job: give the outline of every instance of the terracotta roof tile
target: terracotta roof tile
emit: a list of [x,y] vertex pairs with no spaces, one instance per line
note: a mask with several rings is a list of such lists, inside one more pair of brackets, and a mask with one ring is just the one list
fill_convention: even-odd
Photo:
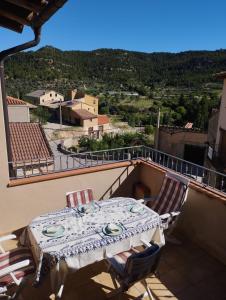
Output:
[[29,106],[31,108],[36,108],[36,106],[26,102],[20,99],[9,96],[6,97],[7,100],[7,104],[10,105],[16,105]]
[[109,118],[105,115],[98,115],[98,125],[108,124],[109,122]]
[[12,96],[7,96],[7,104],[10,105],[26,105],[28,104],[24,101],[17,98],[11,97]]
[[32,159],[48,159],[52,158],[53,154],[50,147],[46,137],[43,129],[40,124],[36,123],[20,123],[9,122],[10,132],[10,138],[12,153],[12,158],[13,162],[25,161],[29,161]]
[[77,110],[73,110],[74,114],[78,117],[83,120],[90,119],[98,118],[97,117],[97,115],[95,115],[92,113],[84,109],[79,109]]

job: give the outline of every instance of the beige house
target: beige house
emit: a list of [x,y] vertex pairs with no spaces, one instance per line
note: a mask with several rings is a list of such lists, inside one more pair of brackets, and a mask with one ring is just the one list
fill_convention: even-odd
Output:
[[68,93],[68,98],[73,101],[73,100],[77,100],[78,101],[88,105],[91,107],[93,107],[93,113],[97,115],[98,113],[98,109],[99,101],[97,97],[86,94],[76,89],[72,90],[71,89]]
[[199,164],[203,164],[204,162],[205,154],[207,146],[207,133],[201,131],[197,129],[181,127],[165,126],[160,126],[159,131],[158,150],[165,152],[174,156]]
[[90,111],[88,112],[95,114],[96,116],[95,109],[94,107],[90,105],[77,100],[75,100],[73,101],[71,103],[71,101],[67,104],[66,105],[67,107],[71,107],[71,109],[75,111],[76,110],[82,109],[85,110]]
[[53,90],[37,90],[25,95],[25,98],[33,103],[33,104],[38,105],[45,105],[52,104],[65,101],[64,100],[64,96],[61,94]]
[[8,113],[9,122],[30,122],[30,109],[35,108],[37,107],[33,105],[22,100],[8,96],[7,95]]

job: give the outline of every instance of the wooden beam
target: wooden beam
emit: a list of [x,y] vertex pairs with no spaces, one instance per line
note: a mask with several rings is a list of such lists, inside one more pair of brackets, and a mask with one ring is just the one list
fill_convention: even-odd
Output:
[[29,21],[25,18],[19,16],[12,12],[2,9],[1,8],[1,2],[0,5],[0,16],[1,16],[14,21],[22,25],[30,25]]
[[0,26],[1,26],[14,31],[20,33],[23,31],[23,25],[19,24],[16,22],[8,19],[4,17],[1,17],[0,20]]
[[37,27],[42,26],[52,15],[56,13],[56,11],[60,9],[68,0],[53,0],[50,2],[45,6],[43,8],[39,15],[33,20],[33,25]]
[[42,7],[42,1],[40,1],[40,5],[37,4],[32,1],[28,0],[5,0],[8,2],[14,4],[19,7],[21,7],[27,9],[36,13],[39,13]]

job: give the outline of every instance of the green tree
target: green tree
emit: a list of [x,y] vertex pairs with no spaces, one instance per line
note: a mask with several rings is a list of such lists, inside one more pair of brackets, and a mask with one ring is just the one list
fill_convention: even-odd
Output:
[[47,108],[40,106],[38,106],[33,112],[34,116],[38,119],[38,122],[42,124],[46,124],[49,119],[51,115],[48,110]]

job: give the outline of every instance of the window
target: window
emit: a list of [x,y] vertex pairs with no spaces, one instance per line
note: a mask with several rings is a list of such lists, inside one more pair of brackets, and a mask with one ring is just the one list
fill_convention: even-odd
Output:
[[[57,93],[55,93],[55,97],[57,97]],[[61,99],[60,98],[60,100],[61,100]]]
[[52,97],[52,93],[50,93],[50,97]]
[[93,104],[96,104],[96,101],[94,99]]

